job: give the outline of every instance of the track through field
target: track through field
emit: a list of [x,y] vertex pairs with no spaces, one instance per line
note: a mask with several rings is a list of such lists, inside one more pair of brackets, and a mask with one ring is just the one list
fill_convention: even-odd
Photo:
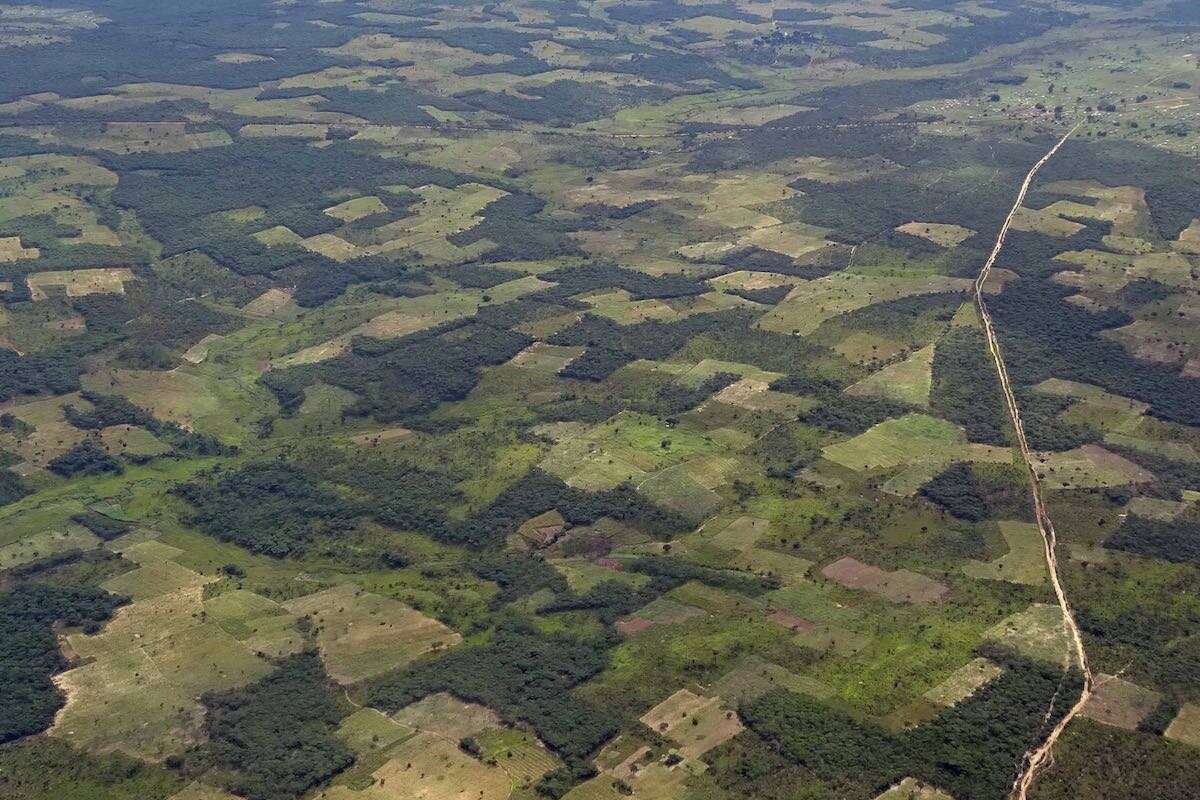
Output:
[[999,232],[995,245],[979,273],[974,284],[974,299],[980,314],[988,346],[1000,383],[1004,399],[1022,459],[1027,470],[1035,519],[1043,540],[1045,558],[1052,586],[1062,613],[1064,627],[1068,634],[1072,651],[1064,655],[1064,666],[1069,667],[1072,660],[1076,662],[1083,676],[1083,687],[1079,698],[1039,744],[1028,751],[1023,758],[1020,772],[1014,782],[1010,796],[1014,800],[1026,800],[1028,791],[1040,771],[1052,761],[1053,747],[1072,719],[1080,713],[1093,693],[1093,679],[1081,633],[1062,585],[1057,560],[1057,539],[1052,520],[1045,505],[1033,454],[1028,445],[1020,409],[1013,391],[994,326],[984,298],[983,290],[992,268],[1000,253],[1014,217],[1020,208],[1037,173],[1058,151],[1083,123],[1079,123],[1059,139],[1026,174],[1015,201]]

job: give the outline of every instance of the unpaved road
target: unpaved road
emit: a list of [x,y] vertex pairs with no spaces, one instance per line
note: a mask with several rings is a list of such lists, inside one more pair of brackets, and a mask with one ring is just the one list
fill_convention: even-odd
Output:
[[[1025,800],[1028,791],[1041,769],[1050,763],[1054,745],[1071,720],[1083,709],[1093,691],[1093,678],[1080,631],[1061,582],[1056,554],[1057,542],[1054,526],[1043,500],[1041,486],[1033,455],[1028,445],[1019,406],[1014,395],[991,317],[986,305],[983,290],[991,269],[1000,253],[1014,216],[1022,204],[1036,174],[1055,154],[1079,127],[1081,122],[1065,134],[1027,173],[1012,207],[1001,228],[994,247],[975,281],[973,294],[981,317],[988,346],[1000,383],[1004,399],[1015,433],[1019,450],[1028,474],[1033,509],[1038,527],[1043,539],[1045,558],[1053,589],[1062,612],[1064,628],[1068,634],[1074,658],[1082,674],[1084,682],[1080,698],[1039,744],[1025,754],[1020,773],[1014,782],[1010,797],[1014,800]],[[1063,657],[1068,666],[1072,653],[1068,652]]]

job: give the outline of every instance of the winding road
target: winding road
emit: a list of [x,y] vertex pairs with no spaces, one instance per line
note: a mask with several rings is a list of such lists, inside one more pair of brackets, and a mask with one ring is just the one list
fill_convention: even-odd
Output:
[[[977,277],[974,286],[974,299],[980,314],[988,346],[1000,383],[1006,407],[1014,429],[1020,454],[1027,470],[1035,519],[1043,540],[1044,553],[1052,586],[1062,613],[1064,628],[1068,635],[1075,660],[1083,676],[1083,687],[1079,698],[1072,707],[1038,744],[1025,754],[1019,774],[1014,782],[1010,796],[1014,800],[1026,800],[1027,793],[1041,769],[1051,763],[1053,747],[1072,719],[1079,714],[1093,693],[1094,682],[1081,633],[1062,585],[1056,554],[1057,540],[1052,520],[1045,505],[1033,454],[1028,444],[1019,406],[1015,397],[991,317],[984,298],[983,290],[992,268],[1001,251],[1014,216],[1022,205],[1036,174],[1080,127],[1080,122],[1060,138],[1026,174],[1015,201],[999,232],[995,245]],[[1071,653],[1067,653],[1064,660],[1069,665]]]

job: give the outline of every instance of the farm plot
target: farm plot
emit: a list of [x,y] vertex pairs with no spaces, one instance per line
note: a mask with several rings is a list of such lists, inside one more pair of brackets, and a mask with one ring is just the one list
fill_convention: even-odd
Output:
[[1144,718],[1156,709],[1162,698],[1160,693],[1140,686],[1113,675],[1097,674],[1095,682],[1095,690],[1082,711],[1083,716],[1098,722],[1131,731],[1135,730]]
[[456,741],[461,738],[476,735],[483,731],[502,726],[497,714],[485,706],[463,701],[447,693],[443,692],[430,695],[398,710],[391,717],[395,722],[410,729],[432,733],[444,738]]
[[541,372],[556,373],[565,367],[584,352],[584,348],[580,347],[550,345],[540,341],[534,343],[511,359],[508,365]]
[[284,603],[284,608],[293,615],[311,617],[322,658],[331,677],[343,684],[351,684],[406,664],[425,652],[458,644],[461,636],[440,623],[399,602],[366,592],[351,584],[346,584]]
[[1012,521],[999,521],[998,527],[1010,550],[1007,554],[989,562],[969,561],[962,569],[968,576],[980,579],[1000,580],[1029,585],[1039,585],[1045,582],[1047,576],[1042,535],[1035,524]]
[[794,673],[779,665],[752,655],[745,658],[733,669],[713,684],[710,691],[735,705],[751,701],[772,690],[780,688],[822,699],[827,699],[833,696],[835,690],[814,679]]
[[0,429],[0,441],[6,449],[18,454],[23,460],[38,466],[44,466],[87,438],[87,433],[76,428],[65,420],[64,407],[73,406],[82,410],[90,410],[91,406],[76,393],[24,403],[11,407],[7,412],[33,429],[20,431],[11,431]]
[[462,751],[456,743],[429,732],[421,732],[402,742],[390,751],[388,761],[372,773],[370,785],[361,789],[339,786],[331,787],[318,796],[324,800],[507,800],[514,787],[512,777],[500,767],[486,764]]
[[342,721],[336,734],[339,738],[358,754],[363,755],[385,749],[413,734],[412,730],[398,723],[379,710],[371,708],[360,708]]
[[932,385],[932,365],[935,346],[931,344],[916,351],[903,361],[889,365],[845,389],[847,395],[880,397],[917,406],[928,407],[930,390]]
[[1084,445],[1072,450],[1061,452],[1036,454],[1036,465],[1039,476],[1049,489],[1099,488],[1144,483],[1154,480],[1153,475],[1132,462],[1097,445]]
[[1182,707],[1176,717],[1164,733],[1167,738],[1195,747],[1200,748],[1200,704],[1186,703]]
[[[197,699],[203,692],[229,689],[249,683],[272,670],[269,663],[204,615],[201,586],[207,579],[170,562],[149,562],[126,576],[141,572],[142,580],[121,582],[121,577],[105,585],[111,592],[139,588],[135,602],[120,609],[114,619],[98,635],[72,634],[66,640],[72,651],[88,662],[55,678],[67,699],[50,733],[93,752],[117,749],[154,761],[182,750],[198,738],[202,709]],[[162,591],[151,594],[139,586],[143,582]]]
[[1062,611],[1058,606],[1036,603],[1025,610],[1011,615],[986,631],[986,638],[1008,647],[1027,657],[1057,664],[1064,663],[1070,653],[1067,633],[1063,624]]
[[99,545],[100,539],[78,525],[69,525],[64,529],[46,531],[29,536],[12,543],[0,547],[0,571],[8,569],[51,556],[77,550],[91,550]]
[[58,290],[68,297],[79,297],[95,294],[124,294],[125,283],[136,279],[129,268],[90,268],[74,270],[41,272],[31,274],[26,278],[32,300],[46,300]]
[[743,727],[735,712],[723,707],[721,698],[695,694],[687,689],[681,689],[645,713],[640,719],[646,726],[680,745],[680,751],[685,757],[696,758],[739,733]]
[[624,636],[631,636],[657,625],[681,624],[693,619],[705,616],[706,612],[700,608],[682,603],[667,597],[659,597],[629,616],[618,621],[616,627]]
[[691,459],[716,453],[721,447],[711,436],[677,428],[668,428],[660,421],[647,415],[625,411],[603,423],[585,428],[561,429],[559,437],[540,465],[542,469],[561,478],[570,485],[594,491],[612,488],[623,481],[631,480],[638,484],[651,473]]
[[272,365],[277,368],[314,363],[338,356],[347,351],[353,338],[357,336],[384,339],[398,338],[475,314],[481,304],[482,296],[479,292],[458,290],[411,298],[402,298],[396,301],[391,309],[363,323],[340,335],[273,360]]
[[899,232],[925,239],[942,247],[951,248],[956,247],[977,232],[974,230],[953,224],[926,222],[910,222],[899,226],[895,229]]
[[953,800],[951,796],[933,787],[922,783],[911,777],[907,777],[878,796],[874,800]]
[[826,320],[870,305],[917,295],[966,292],[970,286],[969,279],[891,270],[874,271],[837,272],[827,276],[798,284],[782,301],[757,321],[756,326],[765,330],[788,334],[809,335],[818,329]]
[[926,692],[923,697],[933,704],[944,707],[953,706],[973,696],[979,689],[1002,674],[1003,668],[986,658],[978,657],[957,669],[941,682]]
[[22,246],[21,237],[0,237],[0,263],[9,263],[21,260],[37,259],[40,254],[39,248],[33,247],[26,248]]
[[887,420],[848,440],[825,447],[822,452],[826,459],[856,471],[887,469],[915,464],[935,466],[943,466],[955,460],[1008,463],[1012,456],[1009,448],[998,447],[968,443],[962,429],[950,422],[926,415],[913,413],[897,418]]
[[935,603],[941,601],[949,591],[948,587],[926,576],[904,569],[889,572],[877,567],[863,563],[847,555],[821,569],[823,575],[847,588],[866,591],[879,595],[894,603]]

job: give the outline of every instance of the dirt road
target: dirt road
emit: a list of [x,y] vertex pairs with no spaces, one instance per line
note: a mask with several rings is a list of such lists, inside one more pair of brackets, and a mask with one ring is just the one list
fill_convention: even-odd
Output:
[[1020,773],[1014,782],[1010,796],[1015,800],[1024,800],[1039,771],[1050,763],[1054,745],[1071,720],[1082,710],[1093,692],[1093,678],[1080,631],[1061,582],[1056,554],[1057,542],[1054,526],[1043,500],[1041,486],[1033,454],[1028,445],[1019,406],[1014,395],[991,317],[986,305],[983,290],[991,269],[1001,251],[1014,216],[1022,204],[1036,174],[1055,154],[1077,129],[1078,124],[1061,138],[1027,173],[1012,207],[1001,228],[994,247],[975,281],[974,296],[982,321],[988,345],[1001,386],[1004,399],[1015,433],[1019,450],[1027,470],[1033,507],[1037,524],[1043,539],[1045,557],[1052,586],[1062,612],[1064,628],[1068,635],[1072,652],[1064,653],[1064,663],[1069,666],[1072,655],[1083,676],[1084,683],[1080,698],[1038,745],[1025,754]]

